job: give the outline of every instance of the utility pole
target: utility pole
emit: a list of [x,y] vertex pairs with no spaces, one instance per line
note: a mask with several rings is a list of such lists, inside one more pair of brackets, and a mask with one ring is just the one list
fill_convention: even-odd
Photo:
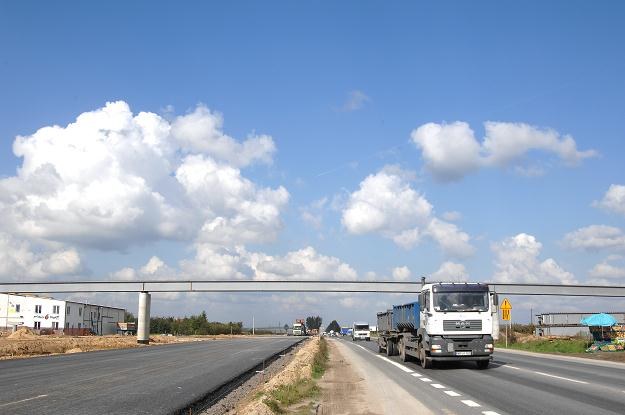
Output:
[[255,318],[253,315],[253,324],[252,331],[252,335],[255,335]]

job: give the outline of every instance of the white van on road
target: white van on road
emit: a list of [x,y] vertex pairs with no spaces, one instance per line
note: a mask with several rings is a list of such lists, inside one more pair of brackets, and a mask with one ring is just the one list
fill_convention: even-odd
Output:
[[352,332],[352,341],[363,340],[370,341],[370,333],[369,324],[365,322],[354,322]]

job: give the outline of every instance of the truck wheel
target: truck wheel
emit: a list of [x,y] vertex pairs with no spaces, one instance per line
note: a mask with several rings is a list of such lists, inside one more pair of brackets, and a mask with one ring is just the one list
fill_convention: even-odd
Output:
[[387,341],[386,348],[386,354],[387,356],[391,356],[393,355],[393,351],[394,347],[393,346],[393,342],[391,341]]
[[406,347],[403,340],[402,340],[399,346],[399,353],[401,361],[406,362],[410,361],[409,360],[409,357],[406,353]]
[[427,360],[426,354],[424,349],[421,349],[420,354],[420,361],[422,368],[426,369],[430,369],[432,366],[432,361],[428,359]]
[[488,368],[489,366],[490,361],[488,360],[482,360],[480,361],[476,361],[476,362],[478,369],[483,370]]

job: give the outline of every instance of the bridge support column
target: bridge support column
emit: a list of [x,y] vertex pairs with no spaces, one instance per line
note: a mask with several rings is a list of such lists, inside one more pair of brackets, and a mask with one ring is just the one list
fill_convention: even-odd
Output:
[[150,309],[151,297],[150,293],[146,292],[139,292],[139,305],[137,323],[137,342],[141,344],[149,344],[150,326]]

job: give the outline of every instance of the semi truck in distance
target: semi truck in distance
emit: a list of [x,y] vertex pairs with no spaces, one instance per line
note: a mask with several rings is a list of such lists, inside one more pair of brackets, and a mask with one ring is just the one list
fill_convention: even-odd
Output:
[[370,333],[369,324],[365,322],[354,322],[352,328],[352,341],[363,340],[370,341]]
[[475,361],[479,369],[487,369],[494,350],[493,324],[498,331],[498,318],[496,308],[498,302],[496,294],[490,292],[488,285],[477,283],[429,283],[422,286],[417,301],[401,305],[394,305],[392,309],[377,313],[378,349],[380,353],[385,352],[388,356],[399,355],[402,361],[407,361],[413,358],[419,361],[423,368],[431,368],[435,362],[448,361]]
[[293,335],[296,336],[305,336],[307,335],[306,331],[306,327],[303,319],[297,319],[293,325]]

